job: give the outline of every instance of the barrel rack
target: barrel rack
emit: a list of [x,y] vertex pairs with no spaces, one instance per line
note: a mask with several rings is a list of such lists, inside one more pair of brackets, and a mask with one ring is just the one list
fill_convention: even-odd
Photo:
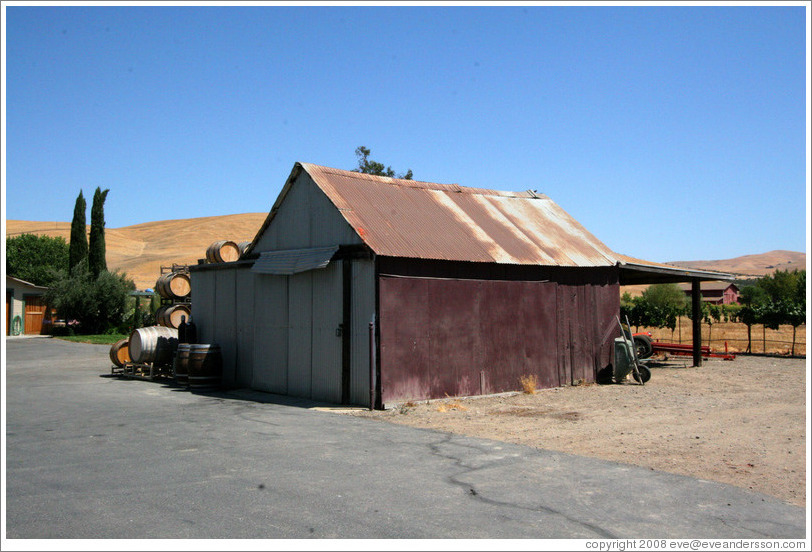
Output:
[[142,363],[126,362],[121,367],[114,365],[111,368],[111,374],[114,375],[131,379],[138,379],[154,381],[158,378],[174,378],[172,366],[157,366],[153,363],[144,364]]
[[[171,266],[160,266],[160,273],[159,278],[170,273],[181,273],[188,276],[190,273],[189,265],[173,263]],[[188,296],[177,299],[172,299],[166,298],[158,294],[160,299],[160,306],[170,306],[174,304],[183,304],[187,306],[191,306],[191,292]]]

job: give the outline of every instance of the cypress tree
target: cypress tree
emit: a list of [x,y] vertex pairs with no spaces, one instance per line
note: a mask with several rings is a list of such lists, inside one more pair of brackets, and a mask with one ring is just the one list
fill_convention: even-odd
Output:
[[90,273],[93,278],[97,279],[100,273],[107,270],[106,259],[104,208],[104,203],[109,190],[101,191],[98,186],[94,195],[91,211],[91,226],[89,243],[88,258]]
[[69,248],[69,270],[73,271],[73,268],[88,257],[88,246],[86,224],[86,203],[81,190],[76,200],[73,218],[71,225]]

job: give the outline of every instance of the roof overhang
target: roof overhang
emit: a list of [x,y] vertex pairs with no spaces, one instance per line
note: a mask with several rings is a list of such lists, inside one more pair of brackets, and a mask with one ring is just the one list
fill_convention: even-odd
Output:
[[39,286],[29,282],[7,275],[6,276],[6,285],[15,284],[18,286],[27,287],[39,291],[46,291],[50,288],[43,286]]
[[336,246],[290,250],[283,250],[262,252],[250,270],[260,274],[283,275],[291,275],[316,269],[325,268],[338,250],[340,246]]
[[640,263],[624,262],[618,262],[620,285],[656,284],[669,283],[677,283],[699,281],[731,281],[735,279],[734,275],[724,273],[683,268]]

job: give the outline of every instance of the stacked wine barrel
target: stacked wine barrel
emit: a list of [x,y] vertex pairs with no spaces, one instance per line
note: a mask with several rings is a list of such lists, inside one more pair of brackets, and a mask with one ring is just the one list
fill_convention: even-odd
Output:
[[239,260],[241,254],[241,250],[239,245],[233,241],[229,240],[221,240],[213,243],[206,249],[206,263],[216,263],[233,262]]
[[161,275],[156,283],[155,289],[161,297],[169,302],[160,306],[155,313],[157,325],[177,329],[181,323],[182,316],[188,320],[192,312],[188,300],[191,294],[191,284],[189,274],[184,271],[173,271]]
[[143,364],[150,363],[162,366],[172,364],[178,345],[178,333],[177,329],[161,326],[151,326],[136,329],[130,334],[129,343],[129,354],[134,362]]

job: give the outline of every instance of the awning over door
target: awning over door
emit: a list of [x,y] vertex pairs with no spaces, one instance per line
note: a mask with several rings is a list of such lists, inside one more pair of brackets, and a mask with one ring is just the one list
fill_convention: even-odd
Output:
[[326,268],[334,254],[338,251],[338,246],[330,246],[328,247],[261,252],[258,260],[253,264],[251,270],[256,273],[278,275],[290,275],[321,268]]

